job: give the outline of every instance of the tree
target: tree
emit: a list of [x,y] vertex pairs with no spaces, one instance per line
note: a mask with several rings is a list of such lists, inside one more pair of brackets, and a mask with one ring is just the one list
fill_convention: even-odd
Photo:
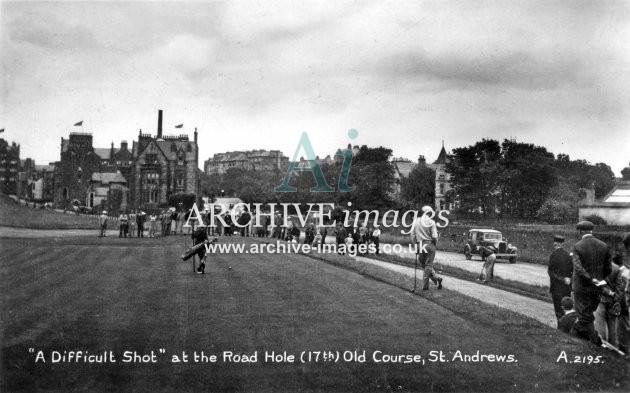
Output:
[[558,185],[550,190],[549,195],[539,209],[536,215],[541,220],[554,224],[561,224],[569,222],[575,222],[578,217],[578,203],[581,198],[579,193],[575,191],[567,181],[561,181]]
[[425,205],[433,206],[435,202],[435,171],[424,164],[418,164],[409,174],[409,176],[401,180],[401,198],[411,206],[414,207]]
[[481,211],[484,216],[490,214],[507,214],[525,217],[535,216],[546,198],[550,188],[557,184],[554,167],[554,156],[543,147],[507,140],[501,144],[497,141],[484,139],[474,145],[454,150],[445,169],[450,173],[454,194],[458,197],[460,209],[468,212]]
[[502,191],[501,212],[508,212],[513,215],[517,214],[521,217],[530,217],[536,215],[540,207],[547,198],[550,188],[557,185],[557,181],[554,166],[554,155],[546,150],[546,148],[524,143],[505,140],[502,145],[502,158],[501,163],[504,173],[498,180]]
[[611,168],[607,164],[603,163],[598,163],[593,166],[591,166],[587,174],[587,177],[593,186],[595,190],[595,198],[601,198],[608,194],[614,187],[616,183],[614,173]]
[[452,187],[459,200],[460,209],[468,212],[481,211],[484,216],[496,210],[497,197],[500,193],[497,181],[501,178],[502,172],[499,161],[501,157],[501,147],[497,141],[484,139],[474,145],[454,149],[445,168],[451,176]]
[[388,209],[392,204],[391,192],[395,183],[393,166],[389,160],[392,154],[392,150],[383,147],[371,148],[364,145],[353,158],[349,179],[349,185],[355,186],[355,191],[344,193],[337,192],[338,202],[343,202],[344,199],[353,203],[353,207],[357,209],[380,210]]

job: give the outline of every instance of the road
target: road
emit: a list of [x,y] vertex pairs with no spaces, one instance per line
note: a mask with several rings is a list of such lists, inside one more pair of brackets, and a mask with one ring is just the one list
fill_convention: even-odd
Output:
[[[547,267],[543,265],[519,262],[512,264],[502,260],[496,260],[494,272],[496,276],[504,279],[516,281],[535,286],[545,287],[549,287],[549,277],[547,273]],[[483,263],[479,257],[475,255],[472,260],[466,260],[464,254],[450,252],[438,251],[436,254],[436,263],[446,266],[454,267],[479,274],[481,271]],[[413,260],[416,256],[404,249],[403,252],[392,254],[408,259]]]
[[[444,278],[443,283],[444,287],[477,299],[491,305],[511,310],[537,320],[550,327],[556,328],[557,324],[552,303],[539,300],[483,285],[477,283],[449,276]],[[382,267],[391,270],[396,271],[409,277],[414,277],[415,272],[413,268],[364,257],[356,257],[357,260]],[[417,288],[421,288],[422,284],[421,280],[423,272],[418,270]],[[431,288],[436,288],[431,284]]]

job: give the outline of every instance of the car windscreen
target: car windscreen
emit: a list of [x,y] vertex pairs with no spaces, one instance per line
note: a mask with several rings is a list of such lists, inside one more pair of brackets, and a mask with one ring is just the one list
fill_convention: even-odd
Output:
[[487,240],[496,241],[500,241],[502,240],[502,236],[501,234],[493,233],[488,233],[484,234],[484,239]]

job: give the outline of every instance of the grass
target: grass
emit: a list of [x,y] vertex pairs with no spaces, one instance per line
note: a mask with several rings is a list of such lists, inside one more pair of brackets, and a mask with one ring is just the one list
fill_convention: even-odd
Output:
[[10,227],[37,229],[94,229],[98,228],[97,216],[90,216],[70,214],[65,214],[50,210],[36,209],[22,205],[18,205],[7,197],[0,197],[0,225]]
[[[149,391],[153,392],[204,391],[489,391],[627,390],[629,380],[611,376],[611,370],[625,370],[627,365],[609,353],[559,333],[532,320],[445,289],[415,296],[408,293],[409,282],[394,273],[371,266],[351,267],[351,259],[329,254],[327,264],[301,255],[290,254],[280,255],[226,254],[212,256],[205,276],[193,274],[191,265],[178,259],[190,239],[174,237],[149,239],[85,238],[72,239],[12,240],[10,244],[2,239],[3,253],[0,257],[0,280],[2,284],[1,391]],[[442,351],[449,359],[458,351],[467,354],[481,353],[515,355],[517,363],[459,362],[415,364],[375,363],[369,357],[376,349],[388,354],[419,354],[426,359],[430,351]],[[366,361],[302,363],[266,363],[262,359],[265,350],[298,354],[303,350],[366,352]],[[94,353],[110,350],[119,356],[116,364],[36,363],[29,348],[39,351],[85,350]],[[257,364],[214,363],[171,363],[171,356],[184,351],[220,354],[224,351],[249,354],[260,352]],[[154,364],[125,364],[120,361],[122,351],[158,352],[161,347],[167,352]],[[602,355],[605,365],[567,364],[555,361],[564,349],[570,355]],[[234,237],[233,242],[252,241]]]

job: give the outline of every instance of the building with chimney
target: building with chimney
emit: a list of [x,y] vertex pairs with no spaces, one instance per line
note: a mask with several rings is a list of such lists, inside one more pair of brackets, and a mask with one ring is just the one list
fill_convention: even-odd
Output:
[[167,205],[170,196],[176,194],[199,194],[198,151],[198,134],[196,128],[194,132],[194,138],[191,142],[187,134],[173,135],[162,135],[162,112],[161,109],[158,113],[157,135],[153,136],[139,131],[138,141],[134,141],[132,151],[133,162],[132,169],[133,180],[131,184],[132,190],[132,205],[138,208],[149,209]]
[[9,195],[16,195],[18,190],[20,163],[20,146],[14,142],[10,144],[4,139],[0,138],[0,192]]
[[131,150],[127,141],[122,141],[117,149],[113,142],[109,148],[94,147],[92,133],[71,132],[68,139],[61,138],[61,148],[60,161],[55,163],[54,178],[54,200],[56,206],[69,208],[73,205],[112,211],[135,209],[152,209],[167,206],[171,195],[180,194],[198,194],[198,153],[196,128],[193,141],[186,134],[174,135],[163,135],[162,128],[163,111],[159,109],[157,131],[155,135],[139,131],[138,140],[132,142]]

